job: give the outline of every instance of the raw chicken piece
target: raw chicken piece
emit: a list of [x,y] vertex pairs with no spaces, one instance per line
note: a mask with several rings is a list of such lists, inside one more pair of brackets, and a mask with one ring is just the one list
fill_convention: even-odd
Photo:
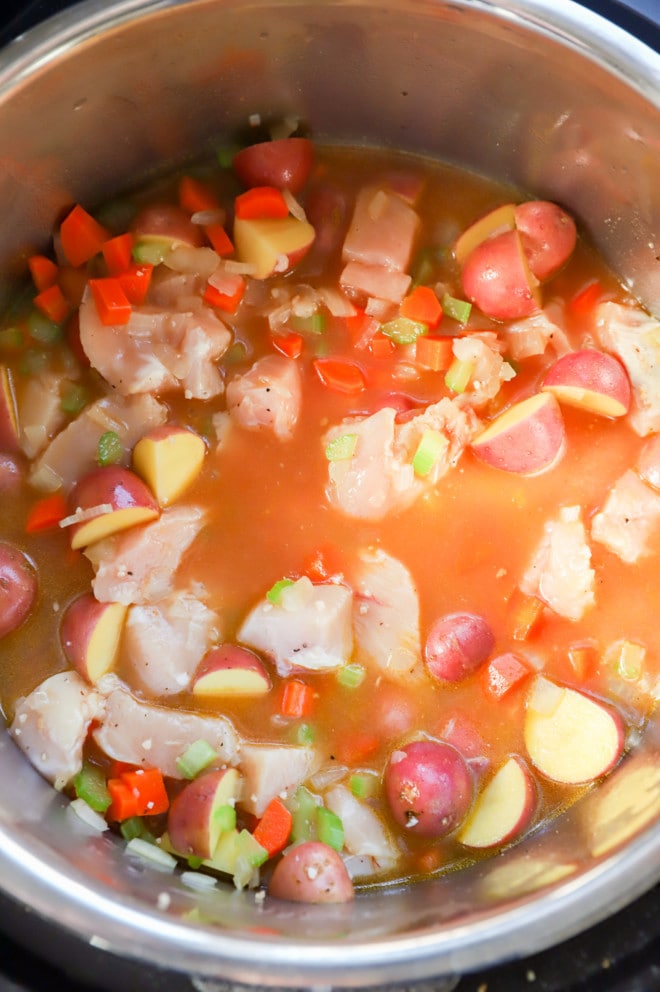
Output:
[[474,408],[482,407],[499,392],[502,383],[515,377],[515,372],[511,365],[503,359],[499,351],[499,342],[496,335],[488,333],[482,334],[471,334],[463,338],[456,338],[453,344],[453,354],[459,360],[473,363],[474,367],[468,388],[465,394]]
[[46,446],[66,422],[67,417],[62,408],[62,398],[65,390],[72,385],[72,381],[63,376],[50,373],[44,373],[28,379],[20,397],[18,408],[20,431],[20,446],[25,455],[30,459],[34,459]]
[[519,586],[525,594],[537,596],[558,614],[574,621],[579,620],[595,601],[594,589],[595,573],[591,566],[591,552],[588,544],[579,506],[561,507],[558,520],[550,520],[545,525],[543,538]]
[[324,801],[326,806],[341,819],[344,831],[344,847],[350,854],[370,858],[374,861],[373,867],[383,871],[393,867],[400,853],[381,819],[373,809],[358,799],[343,784],[337,784],[324,793]]
[[352,218],[343,244],[342,257],[345,262],[357,262],[365,265],[383,267],[389,270],[403,272],[409,265],[420,224],[418,215],[408,202],[396,193],[377,187],[366,187],[358,194]]
[[139,439],[152,428],[164,424],[167,418],[167,408],[149,395],[142,395],[133,397],[109,396],[100,399],[84,409],[75,420],[57,434],[30,470],[30,483],[43,491],[54,491],[61,486],[68,487],[84,474],[97,466],[98,443],[100,436],[110,430],[119,436],[124,449],[122,464],[128,464],[132,448]]
[[644,483],[633,470],[629,468],[614,484],[602,509],[592,518],[591,529],[592,538],[605,546],[625,562],[632,563],[653,552],[657,546],[657,539],[660,534],[660,495]]
[[412,577],[402,562],[379,549],[361,552],[353,579],[354,589],[353,626],[355,645],[355,659],[389,679],[406,683],[426,677],[421,655],[418,594]]
[[248,430],[269,430],[282,441],[291,437],[299,418],[302,394],[300,371],[295,361],[280,355],[270,355],[260,359],[245,373],[234,378],[228,383],[226,393],[229,413],[236,422]]
[[514,361],[519,361],[532,356],[544,354],[548,346],[552,347],[556,355],[560,357],[571,350],[564,326],[563,308],[560,304],[551,302],[541,310],[526,318],[509,323],[502,328],[502,334],[507,344],[507,352]]
[[49,677],[27,696],[18,702],[9,733],[37,770],[59,790],[67,786],[82,767],[84,743],[91,723],[104,718],[105,700],[102,694],[90,686],[75,672],[67,671]]
[[360,262],[350,261],[345,266],[340,276],[340,286],[351,295],[371,297],[399,304],[403,299],[411,284],[411,276],[406,273],[391,270],[383,266],[369,265]]
[[127,324],[112,326],[101,324],[92,294],[87,290],[79,310],[81,344],[91,364],[113,388],[123,395],[174,390],[183,390],[188,398],[208,399],[222,392],[223,382],[219,372],[213,363],[225,353],[231,341],[231,333],[211,309],[198,298],[193,307],[188,296],[183,302],[189,309],[161,308],[150,305],[135,307]]
[[304,577],[282,592],[279,603],[275,604],[265,598],[246,617],[238,633],[238,640],[272,658],[281,676],[287,676],[292,670],[329,671],[345,665],[350,658],[353,643],[351,625],[352,594],[346,586],[330,583],[314,585],[308,578]]
[[640,437],[660,431],[660,321],[650,316],[639,307],[622,305],[608,300],[597,307],[595,313],[595,325],[597,338],[602,348],[617,355],[626,367],[632,386],[632,404],[629,416],[632,427]]
[[145,767],[158,767],[166,777],[182,778],[176,762],[194,742],[202,739],[217,753],[220,761],[229,765],[237,764],[240,741],[234,726],[226,717],[217,715],[209,716],[138,701],[115,675],[105,675],[97,684],[97,689],[105,695],[105,712],[100,726],[92,731],[95,742],[110,758]]
[[[479,420],[470,407],[456,400],[445,398],[399,424],[395,421],[398,413],[388,406],[367,417],[348,418],[326,432],[322,440],[324,447],[332,440],[347,434],[355,434],[357,438],[352,457],[328,462],[329,482],[326,491],[330,504],[348,516],[368,520],[379,520],[391,511],[406,508],[426,489],[444,475],[453,467],[480,426]],[[426,430],[444,434],[447,443],[430,472],[422,477],[415,475],[412,462],[417,448]]]
[[245,778],[244,794],[241,806],[258,817],[262,815],[271,799],[277,796],[284,798],[290,795],[318,769],[320,761],[316,751],[311,747],[291,745],[244,743],[241,748],[239,766]]
[[149,694],[157,696],[179,693],[187,689],[200,661],[213,642],[219,639],[219,617],[198,598],[186,591],[176,591],[166,598],[152,605],[134,605],[129,611],[124,631],[124,653],[136,677],[138,686]]
[[95,572],[92,587],[95,597],[102,602],[118,602],[126,605],[155,603],[172,593],[175,575],[184,555],[205,523],[205,513],[201,508],[193,506],[174,506],[163,511],[158,519],[150,523],[135,527],[104,539],[85,549],[85,555],[91,562]]

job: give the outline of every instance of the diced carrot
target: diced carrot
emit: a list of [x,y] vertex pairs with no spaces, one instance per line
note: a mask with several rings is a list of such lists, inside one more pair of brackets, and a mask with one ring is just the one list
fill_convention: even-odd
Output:
[[274,333],[269,337],[274,348],[282,354],[290,358],[298,358],[302,353],[304,346],[304,339],[302,335],[292,331],[287,333]]
[[321,382],[327,387],[339,392],[352,395],[363,391],[367,385],[364,374],[358,365],[346,359],[318,358],[313,361],[314,368]]
[[63,323],[69,314],[71,307],[58,284],[55,284],[39,292],[34,298],[33,302],[40,312],[57,324]]
[[122,822],[130,817],[138,815],[137,812],[138,805],[136,797],[127,783],[121,777],[108,779],[107,787],[111,797],[111,803],[107,810],[106,815],[110,821]]
[[415,359],[418,364],[434,371],[448,371],[453,361],[453,338],[448,336],[422,335],[416,339],[415,348]]
[[134,238],[132,232],[127,232],[110,239],[105,242],[102,247],[102,252],[108,271],[111,276],[116,276],[124,272],[130,268],[132,263],[132,254],[134,242]]
[[28,265],[35,287],[39,293],[57,283],[59,274],[59,267],[54,261],[43,255],[37,254],[32,256],[28,260]]
[[380,322],[373,316],[362,309],[358,308],[357,313],[351,316],[344,318],[344,323],[352,343],[358,348],[363,348],[367,347],[372,339],[379,330],[380,326]]
[[570,646],[567,652],[568,660],[573,671],[577,678],[581,680],[588,678],[595,670],[598,659],[598,652],[595,644],[584,643]]
[[212,248],[222,257],[233,254],[234,250],[234,245],[225,229],[223,225],[219,223],[213,223],[204,226],[204,232]]
[[284,218],[289,215],[288,205],[280,189],[272,186],[255,186],[238,195],[234,204],[235,215],[237,219],[273,219]]
[[219,201],[213,190],[205,183],[189,175],[184,175],[179,182],[178,191],[179,206],[191,215],[198,212],[219,209]]
[[432,288],[424,285],[418,285],[405,297],[400,306],[400,315],[416,322],[424,323],[432,330],[436,328],[440,322],[443,313],[440,301]]
[[109,234],[83,207],[77,204],[64,219],[60,227],[60,237],[62,250],[68,262],[75,267],[82,265],[101,252],[104,242],[108,240]]
[[210,306],[220,309],[227,313],[231,314],[235,313],[244,295],[246,286],[245,281],[241,276],[236,280],[235,287],[232,292],[223,292],[210,283],[208,283],[204,292],[203,297],[204,301]]
[[605,293],[602,284],[597,280],[589,283],[576,293],[569,302],[569,310],[573,316],[586,316],[591,313],[595,306]]
[[104,277],[106,278],[90,279],[89,284],[101,322],[107,326],[128,324],[132,311],[132,306],[118,277]]
[[139,306],[145,301],[151,281],[154,266],[149,263],[142,263],[138,264],[133,264],[124,271],[119,274],[117,278],[125,294],[131,304]]
[[500,699],[516,686],[520,684],[530,673],[532,669],[529,663],[523,658],[513,652],[507,652],[492,659],[483,670],[482,679],[482,686],[487,695],[495,699]]
[[169,807],[169,800],[162,774],[159,769],[154,768],[140,769],[123,772],[120,777],[136,797],[137,811],[136,815],[140,816],[149,815],[155,815],[165,812]]
[[287,844],[291,833],[293,818],[291,813],[279,797],[274,797],[267,806],[262,817],[253,831],[254,838],[268,853],[270,857],[283,850]]
[[292,718],[298,718],[311,715],[315,707],[316,693],[309,684],[298,679],[290,679],[284,683],[281,699],[280,708],[282,715]]
[[373,357],[381,359],[390,357],[394,351],[396,346],[390,337],[378,331],[374,334],[369,343],[369,349]]
[[358,765],[374,755],[380,745],[380,739],[376,734],[365,732],[361,732],[342,738],[334,749],[336,758],[343,764],[350,766]]
[[429,874],[437,870],[443,863],[443,853],[441,847],[437,846],[428,848],[416,856],[416,864],[419,872],[425,874]]
[[58,524],[67,514],[67,505],[64,495],[59,491],[41,499],[33,505],[29,512],[26,520],[25,529],[26,533],[33,533],[55,528]]
[[544,608],[544,603],[537,596],[525,594],[517,586],[509,600],[509,621],[513,638],[517,641],[524,641],[530,637],[540,621]]
[[342,574],[340,555],[335,546],[324,546],[316,548],[304,563],[302,571],[312,582],[326,582],[333,577]]

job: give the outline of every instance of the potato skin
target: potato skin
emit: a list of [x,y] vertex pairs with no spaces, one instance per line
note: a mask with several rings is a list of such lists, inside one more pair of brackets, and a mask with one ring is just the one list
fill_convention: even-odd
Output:
[[353,884],[341,856],[334,849],[319,841],[305,841],[289,849],[275,867],[268,886],[268,894],[274,898],[298,902],[322,904],[348,902],[354,898]]
[[537,281],[530,275],[526,262],[519,232],[512,230],[495,235],[480,243],[467,258],[462,271],[462,285],[467,298],[486,315],[498,320],[517,319],[528,317],[540,308],[532,287]]
[[313,146],[309,139],[298,137],[291,137],[262,142],[248,146],[236,153],[233,159],[233,169],[237,176],[246,187],[266,185],[274,186],[280,189],[288,189],[292,194],[297,194],[305,184],[310,174],[313,164]]
[[419,836],[439,838],[451,833],[464,819],[472,803],[474,788],[472,777],[464,758],[453,746],[442,741],[419,740],[393,751],[385,770],[384,780],[387,799],[395,821],[408,832]]
[[6,542],[0,542],[0,638],[14,631],[24,622],[31,610],[37,594],[37,576],[23,552]]
[[558,272],[568,260],[575,247],[577,235],[576,226],[572,218],[558,205],[549,201],[533,200],[517,205],[515,213],[516,227],[520,234],[529,269],[540,282],[545,282]]
[[425,659],[428,671],[435,680],[456,683],[471,675],[486,661],[494,647],[495,639],[490,626],[484,618],[476,614],[466,613],[455,613],[439,618],[431,627],[428,633],[425,646]]

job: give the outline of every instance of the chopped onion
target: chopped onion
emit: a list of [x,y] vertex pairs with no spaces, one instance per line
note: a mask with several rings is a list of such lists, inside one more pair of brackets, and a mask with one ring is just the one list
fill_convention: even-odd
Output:
[[137,837],[131,839],[126,845],[126,852],[130,854],[134,854],[144,860],[159,866],[173,871],[177,863],[176,859],[171,855],[155,844]]
[[221,207],[217,208],[197,211],[192,214],[190,219],[193,224],[204,226],[212,224],[224,224],[226,217],[226,213]]
[[174,271],[192,275],[198,275],[207,279],[218,267],[221,257],[210,247],[186,247],[180,246],[169,251],[164,259],[164,264]]
[[250,276],[254,276],[257,270],[256,266],[252,263],[244,262],[238,260],[226,259],[221,263],[224,270],[228,273],[240,274]]
[[60,520],[59,527],[64,528],[113,512],[112,504],[107,503],[103,503],[86,509],[79,508],[71,515]]
[[306,221],[307,217],[304,209],[300,203],[288,189],[283,189],[282,192],[283,197],[289,209],[290,214],[298,220],[302,221]]
[[99,833],[108,830],[108,825],[104,817],[94,810],[81,798],[76,798],[70,802],[70,808],[75,815],[88,826]]
[[183,871],[180,877],[181,882],[189,888],[201,891],[211,889],[217,886],[217,879],[209,875],[193,871]]
[[351,301],[346,298],[341,292],[331,287],[321,288],[319,294],[332,316],[344,318],[347,317],[355,316],[357,312],[356,308]]

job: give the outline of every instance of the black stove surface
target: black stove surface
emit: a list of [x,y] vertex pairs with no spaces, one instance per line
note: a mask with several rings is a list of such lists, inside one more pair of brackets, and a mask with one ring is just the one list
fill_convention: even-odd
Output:
[[[441,992],[521,992],[660,992],[660,887],[656,887],[628,907],[582,934],[556,947],[523,959],[457,978],[454,984],[446,979],[425,982],[408,988],[413,992]],[[81,981],[69,973],[53,966],[32,949],[25,949],[0,932],[0,992],[45,992],[52,989],[68,992],[105,992],[108,982]],[[601,14],[660,51],[660,0],[580,0],[584,6]],[[233,992],[244,987],[218,981],[187,983],[184,976],[172,976],[131,962],[120,962],[117,968],[117,986],[124,992],[168,992],[173,988],[204,988],[211,992]],[[0,18],[0,47],[36,23],[71,6],[71,0],[5,0]],[[391,986],[388,992],[395,992],[403,987]],[[3,925],[0,913],[0,931]]]

